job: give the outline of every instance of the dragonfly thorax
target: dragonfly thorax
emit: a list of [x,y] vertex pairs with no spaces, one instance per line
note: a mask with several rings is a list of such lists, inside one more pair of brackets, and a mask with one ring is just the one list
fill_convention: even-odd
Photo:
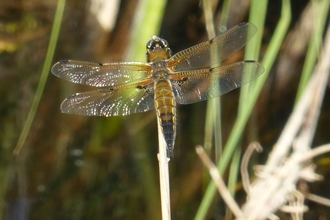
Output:
[[153,79],[156,81],[162,80],[166,79],[165,80],[169,78],[169,74],[168,71],[164,70],[156,70],[158,71],[154,71],[153,74]]
[[156,80],[168,79],[169,77],[169,71],[170,71],[167,66],[167,64],[166,62],[161,60],[162,61],[156,61],[151,64],[153,70],[152,75],[153,79]]

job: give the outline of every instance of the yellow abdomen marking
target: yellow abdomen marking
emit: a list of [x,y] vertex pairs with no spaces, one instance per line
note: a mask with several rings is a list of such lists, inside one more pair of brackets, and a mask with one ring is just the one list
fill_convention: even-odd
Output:
[[176,115],[175,104],[176,104],[174,95],[171,84],[168,80],[160,80],[155,83],[155,106],[157,113],[158,119],[163,130],[163,134],[167,145],[168,156],[172,156],[173,154],[174,143],[176,132]]

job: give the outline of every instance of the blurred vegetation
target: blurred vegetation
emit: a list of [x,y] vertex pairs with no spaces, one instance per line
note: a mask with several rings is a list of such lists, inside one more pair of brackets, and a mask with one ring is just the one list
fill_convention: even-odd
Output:
[[[73,84],[49,75],[48,79],[32,124],[20,153],[14,157],[13,152],[24,126],[34,98],[44,64],[58,1],[27,0],[23,1],[0,1],[0,90],[1,94],[0,115],[0,208],[0,219],[161,219],[158,179],[156,115],[154,111],[122,117],[88,117],[61,114],[59,107],[62,100],[72,93],[92,89],[85,86]],[[123,61],[135,57],[140,57],[145,45],[141,45],[142,36],[134,33],[138,30],[151,35],[158,35],[167,40],[174,53],[207,39],[204,14],[201,2],[197,0],[170,0],[142,11],[141,4],[149,1],[112,1],[113,12],[107,14],[107,20],[113,24],[105,28],[96,15],[106,6],[97,6],[97,1],[66,1],[61,28],[53,62],[64,59],[70,59],[100,62]],[[328,1],[291,1],[292,17],[289,28],[274,65],[269,69],[270,73],[248,123],[241,141],[242,152],[251,141],[259,141],[266,151],[250,163],[264,163],[270,150],[277,139],[294,105],[303,67],[309,50],[318,55],[320,49],[308,49],[310,40],[322,41],[324,24],[319,28],[319,19],[314,19],[320,12],[315,3]],[[195,145],[204,143],[206,101],[190,105],[178,106],[178,127],[174,158],[170,162],[171,205],[173,219],[193,219],[209,183],[209,176],[195,153]],[[249,5],[243,0],[233,0],[223,6],[221,2],[213,4],[215,26],[226,8],[227,27],[249,20]],[[235,90],[221,98],[221,125],[222,145],[226,144],[237,115],[237,108],[239,101],[239,91]],[[265,55],[281,15],[281,1],[270,1],[267,7],[266,20],[262,32],[262,45],[260,51],[260,61]],[[318,145],[330,142],[329,128],[330,112],[329,91],[327,91],[313,145]],[[330,199],[329,180],[329,157],[325,155],[316,161],[319,166],[318,172],[324,176],[324,182],[309,184],[310,191]],[[216,194],[206,219],[224,219],[226,207],[220,197]],[[310,211],[304,215],[305,219],[330,218],[329,208],[307,201]],[[165,7],[161,13],[159,27],[151,27],[147,22],[155,18],[138,21],[139,16],[155,12],[155,7]],[[242,204],[246,195],[238,183],[236,194],[237,201]],[[227,60],[233,62],[244,59],[244,52],[240,51]],[[218,156],[212,146],[210,152],[214,159]],[[315,65],[316,61],[309,57],[309,65]],[[282,214],[280,219],[289,219],[288,215]],[[315,25],[318,32],[317,36],[313,35]],[[132,55],[132,45],[138,47]]]

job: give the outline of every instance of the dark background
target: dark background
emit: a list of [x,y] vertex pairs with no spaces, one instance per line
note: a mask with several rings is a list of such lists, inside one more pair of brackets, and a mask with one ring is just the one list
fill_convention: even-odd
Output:
[[[22,150],[17,157],[12,154],[28,114],[38,84],[50,37],[57,1],[31,0],[0,1],[0,186],[0,213],[2,219],[161,219],[158,179],[158,164],[156,156],[158,149],[155,111],[122,117],[87,117],[62,114],[59,108],[61,101],[71,93],[91,89],[61,80],[50,74],[37,113]],[[256,139],[244,138],[242,146],[246,147],[250,141],[259,141],[266,151],[255,159],[257,163],[264,163],[270,150],[281,132],[292,110],[296,94],[312,26],[303,24],[309,1],[292,1],[292,19],[290,28],[277,60],[253,113],[253,121],[247,125],[247,136],[251,137],[251,132]],[[138,2],[126,0],[119,1],[118,15],[111,31],[104,31],[90,12],[90,1],[78,0],[66,2],[64,17],[53,63],[62,59],[70,59],[100,62],[123,61],[129,44],[134,16]],[[209,181],[209,176],[195,152],[195,145],[203,144],[206,106],[206,101],[190,105],[178,107],[178,128],[174,156],[170,163],[171,205],[173,219],[192,219],[195,215]],[[202,5],[198,0],[168,0],[160,31],[159,36],[166,39],[174,53],[207,39],[203,14]],[[222,97],[223,130],[222,135],[225,144],[236,116],[239,91],[237,90]],[[261,60],[279,19],[281,6],[280,1],[270,1],[263,36],[263,44],[261,50]],[[327,90],[313,147],[330,142],[329,127],[330,117],[329,93]],[[311,192],[330,199],[329,180],[329,158],[325,155],[321,158],[316,158],[319,173],[325,177],[323,182],[309,184]],[[248,8],[237,2],[228,20],[228,27],[248,20]],[[320,219],[325,216],[329,216],[329,208],[307,201],[310,211],[305,215],[305,219]],[[207,219],[223,219],[225,207],[220,197],[216,196]],[[237,202],[243,203],[245,197],[242,188],[238,186]],[[215,12],[215,17],[219,17],[222,7],[220,3]],[[294,35],[301,25],[304,31],[298,37]],[[231,61],[244,59],[242,52]],[[289,215],[282,214],[281,219],[289,219]]]

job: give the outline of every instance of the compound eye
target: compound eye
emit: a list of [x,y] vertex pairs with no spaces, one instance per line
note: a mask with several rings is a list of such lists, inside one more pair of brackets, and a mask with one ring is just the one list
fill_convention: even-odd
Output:
[[147,50],[152,51],[156,49],[156,48],[161,49],[167,49],[168,47],[168,43],[167,41],[156,36],[155,35],[152,39],[152,40],[149,41],[146,46]]
[[168,43],[165,39],[161,39],[162,45],[161,47],[164,48],[168,48]]
[[150,40],[150,42],[149,40],[146,46],[147,49],[151,49],[154,48],[155,45],[154,40]]

